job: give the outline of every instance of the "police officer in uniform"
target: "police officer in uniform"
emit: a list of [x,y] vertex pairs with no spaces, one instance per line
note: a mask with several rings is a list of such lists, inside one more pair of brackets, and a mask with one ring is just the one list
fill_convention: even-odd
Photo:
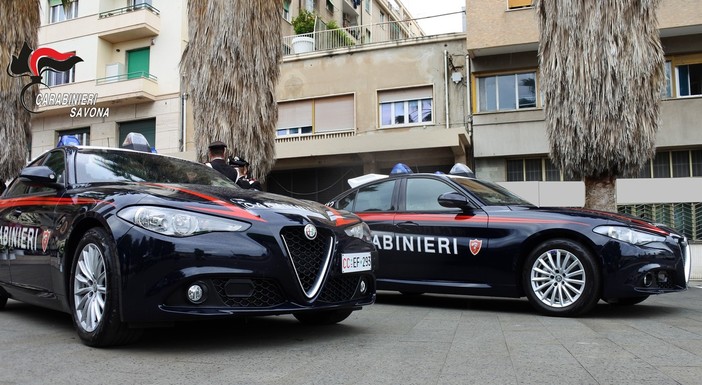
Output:
[[209,151],[208,156],[210,161],[206,164],[216,170],[228,177],[231,181],[237,182],[238,176],[236,169],[230,166],[225,159],[226,144],[221,141],[213,141],[208,147]]
[[236,182],[239,186],[245,189],[249,189],[262,190],[261,183],[255,179],[248,176],[248,169],[249,163],[244,159],[240,157],[235,157],[232,159],[230,159],[230,164],[235,167],[239,175],[239,177]]

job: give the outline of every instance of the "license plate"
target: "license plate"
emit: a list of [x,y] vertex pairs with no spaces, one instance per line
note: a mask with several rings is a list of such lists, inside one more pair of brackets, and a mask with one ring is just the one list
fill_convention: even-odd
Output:
[[367,271],[371,270],[372,261],[371,259],[371,255],[368,251],[363,253],[354,253],[342,254],[341,262],[342,266],[342,273],[349,273],[363,271]]

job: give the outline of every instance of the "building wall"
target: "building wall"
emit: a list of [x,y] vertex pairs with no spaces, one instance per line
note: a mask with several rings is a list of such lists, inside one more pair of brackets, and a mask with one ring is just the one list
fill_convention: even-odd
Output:
[[[56,145],[59,131],[90,127],[90,145],[118,147],[119,123],[148,118],[156,118],[156,150],[162,153],[178,153],[181,147],[181,92],[179,66],[181,54],[187,42],[187,0],[153,0],[152,5],[158,12],[138,10],[120,14],[117,9],[127,7],[127,0],[79,0],[78,18],[48,25],[49,13],[48,1],[42,1],[42,26],[39,31],[39,42],[41,46],[50,47],[62,52],[74,52],[84,60],[75,66],[75,82],[39,89],[43,93],[98,93],[97,107],[109,109],[109,116],[91,117],[70,117],[70,107],[63,106],[42,108],[32,118],[33,141],[31,154],[33,158]],[[132,79],[101,83],[107,74],[106,69],[109,64],[120,63],[125,74],[127,51],[148,46],[150,50],[149,73],[153,79]],[[113,12],[114,16],[100,18],[100,13]]]

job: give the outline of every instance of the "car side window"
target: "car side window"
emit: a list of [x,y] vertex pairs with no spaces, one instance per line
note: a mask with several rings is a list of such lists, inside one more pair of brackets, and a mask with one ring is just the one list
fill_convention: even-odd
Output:
[[42,165],[48,167],[55,172],[56,176],[56,183],[63,183],[65,180],[65,157],[63,151],[55,151],[48,154],[48,156]]
[[392,201],[395,184],[394,179],[389,181],[384,181],[360,188],[357,193],[353,210],[355,212],[384,211],[391,211],[395,209],[392,205]]
[[441,181],[435,179],[421,178],[408,178],[406,181],[406,190],[405,209],[408,211],[456,211],[454,209],[441,206],[438,202],[438,197],[444,193],[457,191],[453,187]]
[[[46,154],[36,159],[27,166],[37,166],[46,165],[56,172],[58,168],[62,171],[56,175],[64,175],[63,171],[65,167],[63,160],[63,152],[61,151]],[[21,181],[17,178],[8,188],[6,193],[6,197],[14,197],[44,192],[45,191],[56,191],[50,188],[31,186]],[[55,156],[54,154],[58,154],[60,156]]]
[[352,211],[354,202],[355,202],[356,193],[354,192],[340,199],[334,204],[334,208],[341,210],[345,210]]

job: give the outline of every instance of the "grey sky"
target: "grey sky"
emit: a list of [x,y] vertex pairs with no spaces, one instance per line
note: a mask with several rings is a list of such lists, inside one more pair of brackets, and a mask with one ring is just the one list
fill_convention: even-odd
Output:
[[[402,2],[412,15],[415,18],[438,15],[455,12],[461,12],[466,3],[466,0],[401,0]],[[424,30],[427,35],[462,31],[462,26],[463,20],[460,14],[455,15],[431,18],[419,20],[420,25]]]

